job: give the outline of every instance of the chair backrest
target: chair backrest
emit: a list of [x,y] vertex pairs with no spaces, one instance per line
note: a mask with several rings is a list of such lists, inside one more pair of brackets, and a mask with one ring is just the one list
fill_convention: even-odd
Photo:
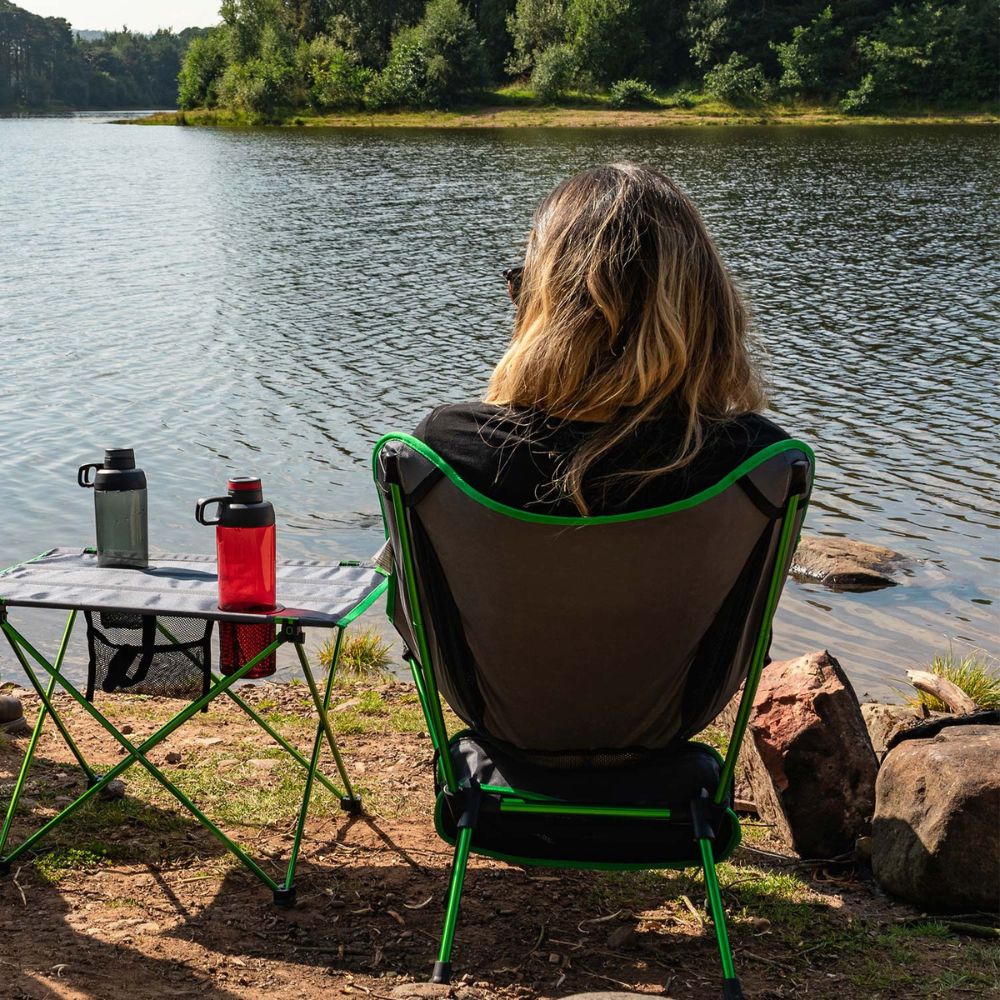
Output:
[[802,442],[788,441],[767,448],[710,489],[682,502],[634,514],[578,518],[539,515],[503,506],[478,493],[425,444],[407,435],[388,435],[375,448],[375,474],[395,558],[395,592],[389,609],[395,625],[458,716],[480,731],[515,748],[554,756],[659,749],[698,732],[720,712],[746,677],[756,648],[766,649],[774,603],[788,569],[812,481],[813,453]]

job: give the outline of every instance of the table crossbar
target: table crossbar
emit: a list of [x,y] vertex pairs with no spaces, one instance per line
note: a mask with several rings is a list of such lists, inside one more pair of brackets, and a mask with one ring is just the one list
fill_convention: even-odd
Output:
[[[322,694],[317,684],[304,648],[304,632],[300,625],[284,622],[273,642],[225,678],[212,674],[212,686],[205,694],[190,703],[137,746],[133,743],[60,672],[78,611],[71,610],[54,662],[50,662],[10,623],[4,607],[0,604],[0,629],[42,703],[0,832],[0,875],[9,873],[12,864],[135,763],[140,765],[257,878],[272,890],[277,905],[292,905],[295,900],[294,874],[300,851],[314,781],[319,781],[350,812],[359,812],[362,803],[352,786],[328,717],[328,713],[345,628],[338,624],[333,656]],[[225,693],[306,771],[303,799],[297,816],[293,844],[284,875],[277,881],[213,821],[147,757],[148,753],[209,703]],[[308,759],[231,688],[258,664],[287,643],[293,644],[319,720]],[[3,854],[45,721],[49,715],[87,778],[88,787],[82,794],[7,854]],[[64,690],[123,747],[126,757],[99,776],[87,762],[50,700],[56,686]],[[344,786],[343,792],[318,769],[325,736]],[[48,687],[43,687],[30,660],[49,675]],[[160,629],[169,639],[173,638],[165,628]]]

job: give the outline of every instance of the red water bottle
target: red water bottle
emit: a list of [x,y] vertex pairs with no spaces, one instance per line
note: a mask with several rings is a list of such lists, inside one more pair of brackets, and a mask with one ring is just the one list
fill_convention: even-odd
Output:
[[[257,613],[267,613],[276,610],[276,560],[275,519],[273,506],[263,499],[261,480],[255,477],[235,477],[228,481],[228,495],[201,499],[197,503],[195,516],[199,523],[216,526],[219,597],[219,606],[222,611]],[[275,627],[270,623],[238,625],[220,623],[220,667],[223,673],[231,673],[274,641]],[[250,677],[267,676],[275,672],[275,657],[272,653],[245,676]],[[206,517],[205,509],[212,504],[218,504],[218,516],[213,519]]]

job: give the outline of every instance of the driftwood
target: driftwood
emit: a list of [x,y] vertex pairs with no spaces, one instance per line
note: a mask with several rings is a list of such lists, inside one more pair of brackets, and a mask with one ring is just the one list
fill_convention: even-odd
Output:
[[939,699],[955,714],[967,714],[977,711],[979,707],[974,700],[951,681],[944,677],[925,671],[912,670],[907,672],[907,676],[911,683],[918,691],[922,691]]

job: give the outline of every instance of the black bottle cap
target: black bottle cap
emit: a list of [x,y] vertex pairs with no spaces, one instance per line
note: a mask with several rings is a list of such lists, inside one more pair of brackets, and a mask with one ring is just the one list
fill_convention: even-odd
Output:
[[130,448],[106,448],[104,456],[104,468],[110,470],[131,470],[136,468],[134,449]]

